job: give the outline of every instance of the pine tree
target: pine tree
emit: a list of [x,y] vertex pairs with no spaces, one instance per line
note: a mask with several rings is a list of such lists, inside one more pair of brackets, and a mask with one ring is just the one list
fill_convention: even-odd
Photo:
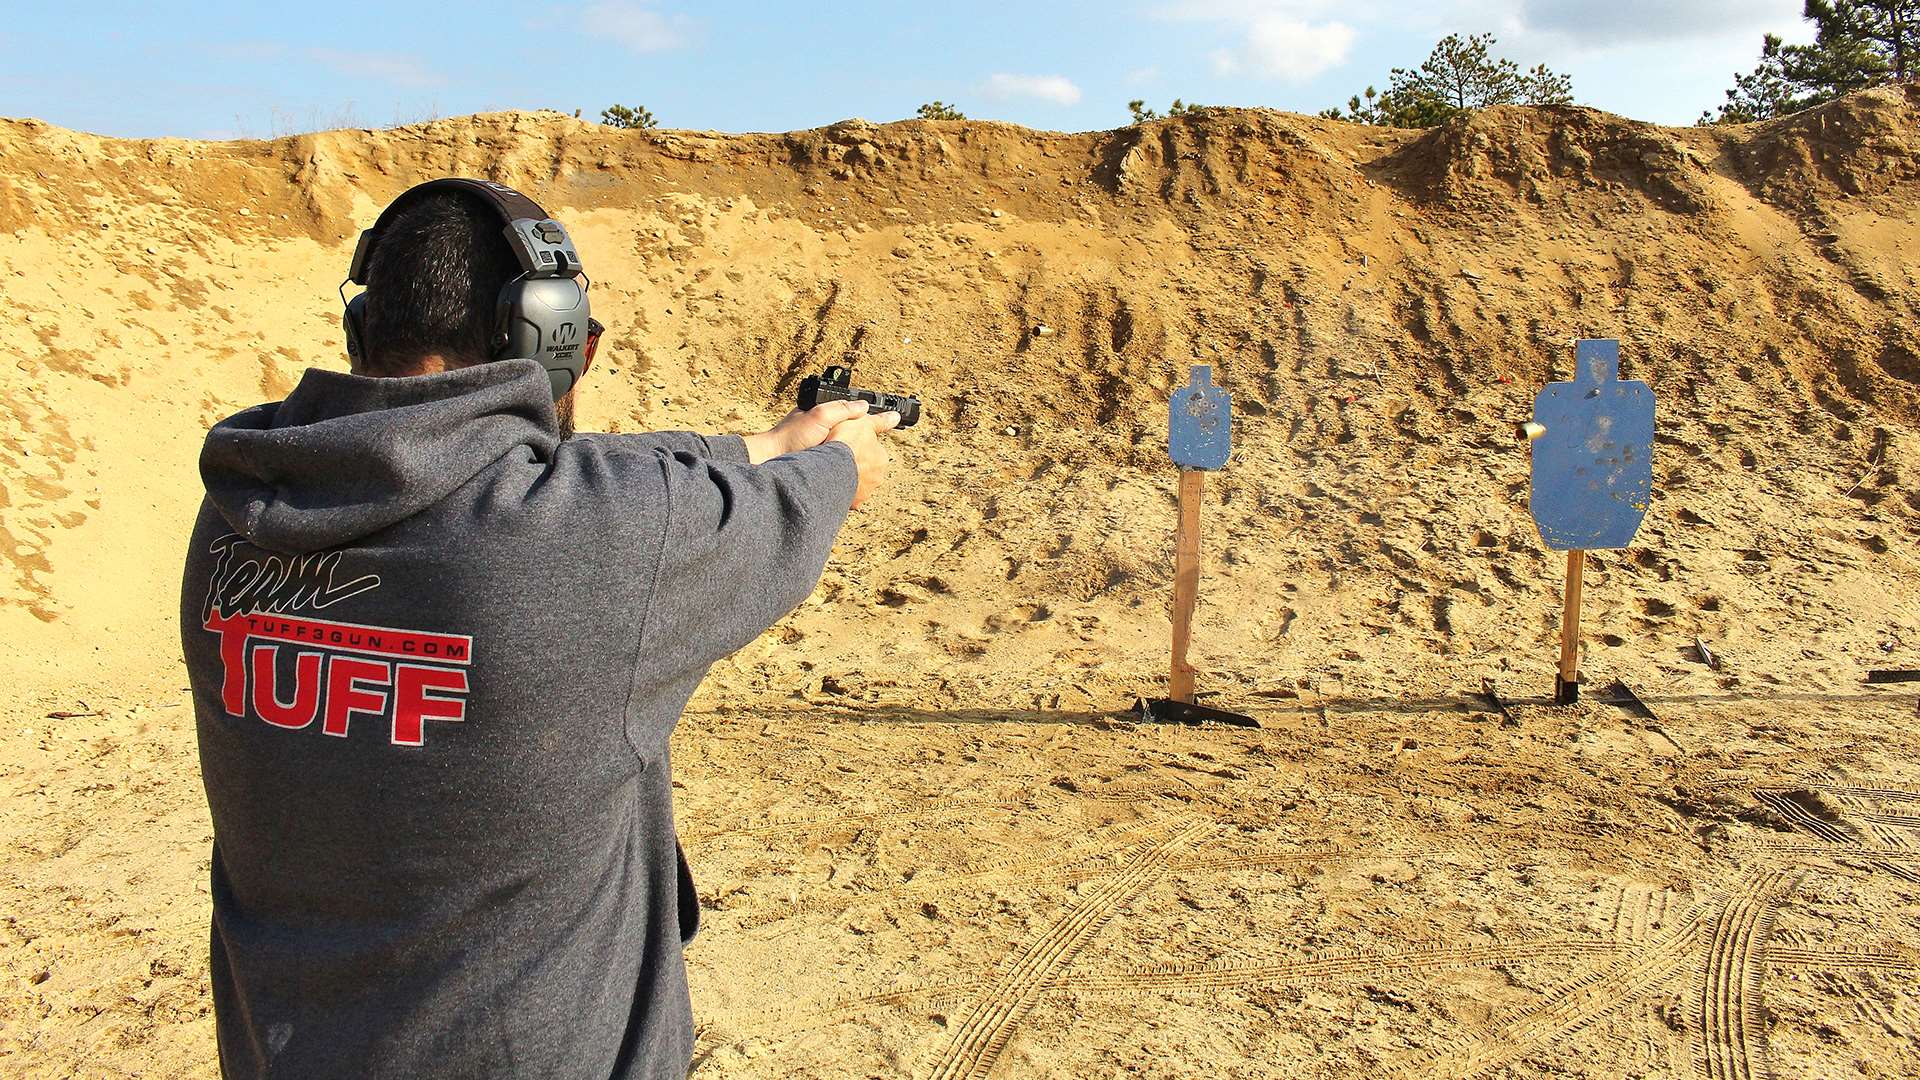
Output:
[[1398,127],[1430,127],[1459,112],[1503,104],[1562,105],[1574,102],[1570,76],[1554,73],[1544,63],[1524,71],[1513,61],[1492,56],[1491,47],[1498,41],[1490,32],[1466,36],[1451,35],[1441,40],[1418,69],[1392,69],[1389,88],[1383,93],[1368,86],[1364,100],[1359,94],[1350,99],[1347,112],[1335,107],[1320,114],[1327,118]]
[[626,129],[649,129],[656,127],[656,119],[649,109],[642,106],[630,107],[616,104],[604,110],[600,121],[607,126]]
[[1421,94],[1404,97],[1390,90],[1382,94],[1370,85],[1362,94],[1351,97],[1345,113],[1337,107],[1321,111],[1324,118],[1382,126],[1408,128],[1423,128],[1436,126],[1458,111],[1437,97]]
[[[1126,103],[1135,125],[1162,118],[1163,114],[1146,106],[1144,100],[1136,99]],[[1205,106],[1184,102],[1180,99],[1175,98],[1164,116],[1170,118],[1192,114],[1203,110]]]
[[1786,45],[1778,35],[1765,34],[1760,63],[1748,74],[1738,75],[1716,117],[1710,111],[1702,115],[1700,123],[1742,123],[1797,112],[1865,88],[1892,81],[1906,81],[1920,74],[1920,0],[1806,0],[1802,17],[1816,26],[1815,42],[1805,45]]

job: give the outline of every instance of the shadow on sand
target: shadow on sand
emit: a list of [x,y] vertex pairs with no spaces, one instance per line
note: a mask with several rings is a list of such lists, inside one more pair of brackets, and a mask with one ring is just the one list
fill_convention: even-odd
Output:
[[[1141,722],[1131,706],[1106,711],[967,708],[931,709],[879,704],[868,706],[829,705],[751,711],[754,716],[766,719],[818,720],[827,717],[838,723],[909,725],[1019,724],[1106,727]],[[1254,698],[1230,702],[1218,696],[1206,703],[1236,709],[1258,718],[1313,715],[1323,712],[1330,715],[1451,713],[1486,713],[1496,711],[1489,700],[1478,693],[1427,697],[1376,696],[1314,700]],[[1920,693],[1862,692],[1819,692],[1688,694],[1642,694],[1639,699],[1649,706],[1720,706],[1774,704],[1851,704],[1920,705]],[[1547,707],[1553,704],[1551,696],[1515,697],[1501,695],[1507,707]],[[1596,694],[1582,699],[1586,703],[1632,708],[1629,700]],[[726,710],[730,716],[745,710]]]

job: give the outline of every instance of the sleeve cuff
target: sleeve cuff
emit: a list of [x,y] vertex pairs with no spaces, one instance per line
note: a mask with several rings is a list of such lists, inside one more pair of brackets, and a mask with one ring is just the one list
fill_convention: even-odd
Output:
[[730,434],[706,437],[710,458],[723,463],[744,465],[749,463],[749,455],[743,438],[739,435]]
[[817,457],[824,465],[823,472],[834,477],[834,485],[840,498],[834,508],[842,515],[850,511],[854,497],[857,492],[859,476],[851,448],[842,442],[830,441],[802,453],[800,457]]

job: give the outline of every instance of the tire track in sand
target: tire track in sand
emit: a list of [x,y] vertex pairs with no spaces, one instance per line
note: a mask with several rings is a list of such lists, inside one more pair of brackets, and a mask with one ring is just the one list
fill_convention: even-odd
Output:
[[[790,918],[845,909],[859,903],[875,903],[998,882],[1002,877],[1021,887],[1073,885],[1119,873],[1124,867],[1087,864],[1121,854],[1146,841],[1116,842],[1123,837],[1170,825],[1167,818],[1144,818],[1107,827],[1051,853],[1008,857],[965,864],[949,871],[928,874],[864,893],[833,893],[758,907],[740,916],[739,927],[753,929]],[[1190,855],[1169,861],[1167,871],[1179,874],[1287,869],[1303,865],[1389,859],[1451,858],[1485,860],[1501,854],[1491,848],[1460,844],[1434,847],[1406,846],[1370,850],[1292,847],[1207,856]]]
[[1883,849],[1861,844],[1821,844],[1778,842],[1757,844],[1759,850],[1770,854],[1784,856],[1795,855],[1862,860],[1894,860],[1909,862],[1920,859],[1920,851],[1906,851]]
[[1831,843],[1843,845],[1856,842],[1858,837],[1851,831],[1817,816],[1790,797],[1801,792],[1779,789],[1757,789],[1753,793],[1757,800],[1793,826]]
[[1697,1019],[1702,1041],[1701,1075],[1709,1080],[1755,1080],[1769,1075],[1766,1062],[1765,1025],[1762,1002],[1766,939],[1771,934],[1773,915],[1781,899],[1793,888],[1798,878],[1787,871],[1771,871],[1734,895],[1723,907],[1715,919],[1699,980]]
[[[1794,827],[1811,834],[1833,846],[1836,852],[1868,852],[1900,858],[1904,853],[1891,849],[1883,851],[1859,844],[1860,838],[1848,824],[1831,822],[1815,814],[1791,797],[1796,794],[1804,794],[1802,789],[1760,788],[1753,791],[1756,799]],[[1908,882],[1920,882],[1920,874],[1882,858],[1871,860],[1869,865],[1874,869]],[[1856,793],[1874,789],[1844,789]]]
[[[1469,844],[1383,847],[1371,849],[1294,847],[1258,849],[1236,853],[1203,856],[1191,855],[1172,861],[1168,870],[1181,874],[1289,869],[1296,866],[1324,863],[1347,863],[1394,859],[1407,860],[1433,858],[1483,861],[1501,854],[1496,849]],[[1075,884],[1113,871],[1067,867],[1045,877],[1029,879],[1034,882]]]
[[734,825],[687,835],[688,842],[703,843],[735,836],[772,836],[854,826],[905,818],[934,817],[985,810],[1012,810],[1027,809],[1024,801],[1011,799],[950,802],[929,799],[899,807],[863,813],[777,819],[757,824]]
[[997,878],[1012,875],[1018,885],[1041,886],[1074,874],[1081,880],[1101,875],[1102,869],[1074,870],[1096,859],[1119,855],[1146,842],[1133,837],[1136,833],[1169,827],[1167,819],[1147,818],[1107,827],[1048,853],[975,861],[945,872],[921,876],[867,893],[834,893],[771,906],[742,915],[739,925],[745,930],[802,915],[841,910],[863,903],[882,902],[902,897],[913,897],[992,882]]
[[1907,829],[1920,829],[1920,816],[1904,814],[1872,813],[1868,812],[1856,815],[1859,819],[1870,822],[1889,825]]
[[759,823],[726,825],[704,831],[685,833],[685,840],[701,843],[738,836],[775,836],[857,826],[884,821],[939,817],[985,810],[1031,810],[1035,801],[1049,801],[1059,804],[1086,803],[1117,803],[1137,807],[1153,799],[1173,799],[1175,794],[1146,790],[1136,793],[1064,792],[1050,786],[1037,788],[1017,797],[950,802],[929,798],[886,809],[854,814],[828,814],[782,818]]
[[1833,785],[1808,785],[1818,790],[1854,799],[1920,803],[1920,792],[1902,789]]
[[[1442,972],[1526,961],[1616,956],[1637,951],[1639,943],[1626,939],[1555,937],[1496,945],[1444,946],[1390,953],[1360,953],[1270,961],[1235,961],[1147,967],[1112,973],[1061,974],[1045,983],[1044,990],[1087,992],[1145,992],[1313,982],[1343,978],[1367,978],[1390,974]],[[1766,964],[1817,971],[1869,970],[1905,974],[1920,972],[1920,957],[1893,951],[1865,949],[1813,949],[1768,945],[1756,953]],[[901,1004],[915,997],[952,994],[978,989],[984,979],[957,979],[912,984],[835,1000],[820,1017],[844,1015],[866,1006]]]
[[1273,962],[1220,962],[1196,965],[1167,965],[1107,974],[1066,974],[1050,982],[1046,989],[1100,992],[1138,992],[1226,988],[1257,984],[1308,982],[1339,978],[1373,978],[1386,975],[1456,970],[1532,960],[1550,960],[1585,956],[1610,957],[1633,948],[1632,944],[1592,938],[1551,938],[1503,944],[1443,946],[1393,953],[1365,953]]
[[1197,823],[1183,829],[1164,842],[1136,857],[1127,867],[1082,900],[1044,932],[1028,944],[969,1011],[967,1019],[954,1033],[930,1071],[931,1080],[963,1080],[987,1075],[1019,1023],[1052,979],[1118,910],[1162,876],[1172,855],[1191,846],[1216,827],[1211,823]]
[[[1636,949],[1635,943],[1578,937],[1555,937],[1502,944],[1468,945],[1438,945],[1393,952],[1339,954],[1282,959],[1217,961],[1190,965],[1158,965],[1107,973],[1057,974],[1042,985],[1042,990],[1100,993],[1151,992],[1313,982],[1345,978],[1370,978],[1393,974],[1443,972],[1532,960],[1613,956]],[[981,989],[985,979],[956,979],[913,983],[860,995],[837,998],[816,1016],[823,1018],[842,1016],[869,1006],[902,1004],[916,997],[944,996]]]
[[1811,844],[1773,843],[1761,845],[1761,850],[1777,856],[1802,856],[1834,860],[1848,860],[1864,862],[1870,870],[1886,873],[1903,881],[1920,884],[1920,874],[1899,863],[1920,860],[1920,851],[1879,848],[1861,844]]
[[1643,883],[1631,883],[1620,887],[1615,891],[1610,919],[1611,934],[1615,941],[1637,944],[1644,942],[1653,927],[1663,921],[1667,899],[1667,890]]
[[1864,949],[1838,949],[1822,950],[1769,946],[1764,954],[1768,965],[1791,967],[1830,972],[1857,970],[1882,971],[1892,973],[1911,974],[1920,970],[1920,958],[1896,952]]
[[1547,1044],[1602,1017],[1672,976],[1688,963],[1702,934],[1702,915],[1698,909],[1679,926],[1644,949],[1608,967],[1588,973],[1555,991],[1547,1002],[1527,1008],[1461,1044],[1412,1063],[1404,1072],[1414,1077],[1470,1077],[1504,1066]]

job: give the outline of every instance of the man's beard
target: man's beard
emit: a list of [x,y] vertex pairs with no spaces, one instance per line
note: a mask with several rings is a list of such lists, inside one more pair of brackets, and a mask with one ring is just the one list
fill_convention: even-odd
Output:
[[574,421],[574,403],[575,391],[571,389],[555,403],[555,408],[559,435],[562,441],[571,437],[575,434]]

